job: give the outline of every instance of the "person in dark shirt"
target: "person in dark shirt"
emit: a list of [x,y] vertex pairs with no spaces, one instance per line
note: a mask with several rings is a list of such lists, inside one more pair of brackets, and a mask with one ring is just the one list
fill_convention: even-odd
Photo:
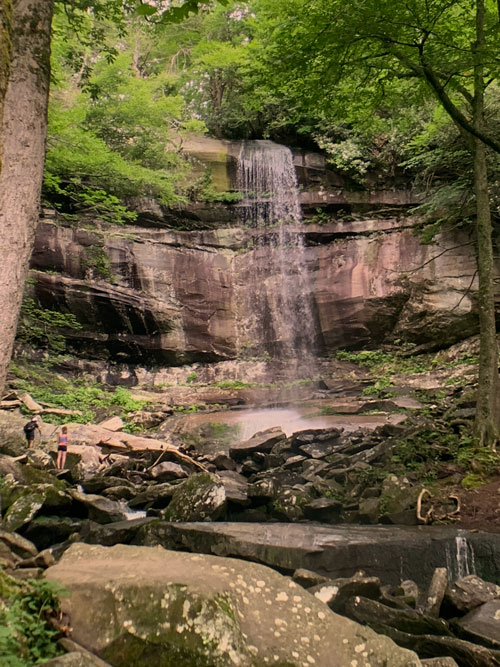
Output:
[[24,432],[26,437],[29,448],[32,448],[34,443],[36,431],[38,430],[39,434],[41,438],[41,431],[39,425],[40,418],[35,415],[29,422],[25,424],[24,428]]

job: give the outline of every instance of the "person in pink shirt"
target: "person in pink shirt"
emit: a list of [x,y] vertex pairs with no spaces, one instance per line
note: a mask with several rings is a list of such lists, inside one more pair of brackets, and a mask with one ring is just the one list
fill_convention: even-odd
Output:
[[68,430],[67,426],[63,426],[58,436],[58,447],[57,464],[57,469],[64,469],[66,460],[68,441]]

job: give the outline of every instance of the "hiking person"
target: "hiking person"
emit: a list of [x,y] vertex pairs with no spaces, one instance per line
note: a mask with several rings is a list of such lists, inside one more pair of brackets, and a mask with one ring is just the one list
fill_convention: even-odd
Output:
[[24,429],[23,429],[26,437],[29,448],[32,448],[34,443],[35,438],[35,434],[37,430],[41,438],[41,431],[39,425],[40,418],[36,414],[29,422],[25,424]]
[[68,430],[67,426],[63,426],[58,436],[58,451],[56,467],[60,470],[64,469],[66,459],[68,442]]

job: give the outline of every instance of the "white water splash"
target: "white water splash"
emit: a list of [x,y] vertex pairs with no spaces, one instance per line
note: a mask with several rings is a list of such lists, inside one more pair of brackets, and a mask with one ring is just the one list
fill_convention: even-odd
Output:
[[476,569],[474,552],[466,537],[462,536],[455,536],[455,554],[451,555],[447,548],[447,564],[448,570],[454,574],[454,578],[459,579],[472,574],[476,574]]

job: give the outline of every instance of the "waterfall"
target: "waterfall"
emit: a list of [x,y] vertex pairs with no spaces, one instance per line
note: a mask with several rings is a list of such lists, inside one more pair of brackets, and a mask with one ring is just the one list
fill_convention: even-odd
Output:
[[462,536],[455,536],[455,553],[454,557],[451,556],[448,549],[446,555],[448,571],[453,574],[453,578],[461,578],[471,574],[476,574],[476,570],[474,552],[466,537]]
[[238,169],[238,186],[244,197],[239,206],[241,222],[248,228],[250,257],[247,262],[248,269],[253,275],[252,284],[257,283],[246,312],[250,313],[246,344],[274,359],[286,360],[289,374],[298,377],[311,377],[314,373],[314,357],[317,350],[317,330],[313,296],[306,264],[307,250],[305,246],[296,176],[292,154],[289,148],[270,141],[243,141],[240,151]]
[[238,186],[244,197],[242,211],[243,222],[251,227],[271,227],[276,224],[286,222],[301,223],[301,214],[296,177],[292,154],[289,148],[270,141],[262,140],[243,142],[240,151],[238,169]]

